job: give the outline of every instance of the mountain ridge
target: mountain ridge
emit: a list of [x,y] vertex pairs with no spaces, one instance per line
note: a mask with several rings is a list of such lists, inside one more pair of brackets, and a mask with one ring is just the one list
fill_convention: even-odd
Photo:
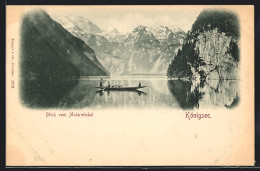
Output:
[[[95,51],[98,59],[101,63],[111,74],[116,75],[126,75],[134,73],[156,73],[160,74],[165,73],[166,75],[167,67],[166,67],[176,54],[176,51],[182,47],[182,41],[185,36],[185,32],[178,28],[172,27],[163,26],[155,27],[139,26],[134,28],[132,32],[125,34],[104,32],[98,33],[83,33],[76,30],[72,30],[68,29],[73,35],[81,39]],[[63,23],[63,21],[56,20],[58,22]],[[73,27],[76,29],[78,27]]]

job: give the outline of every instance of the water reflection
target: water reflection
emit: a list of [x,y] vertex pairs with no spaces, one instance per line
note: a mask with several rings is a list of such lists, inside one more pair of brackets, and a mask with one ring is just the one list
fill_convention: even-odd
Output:
[[[142,85],[147,86],[147,87],[140,89],[132,91],[120,91],[116,91],[112,90],[108,91],[96,91],[96,95],[91,106],[98,108],[109,108],[113,107],[134,108],[151,108],[166,107],[170,107],[179,108],[179,106],[175,99],[172,96],[167,87],[167,79],[164,77],[155,78],[153,77],[137,77],[120,77],[104,78],[105,82],[110,82],[111,85],[121,85],[125,87],[134,87],[138,86],[140,80]],[[92,80],[94,85],[99,85],[98,79],[96,80]]]
[[[96,94],[100,94],[98,95],[103,96],[105,92],[106,92],[109,97],[110,92],[114,92],[112,91],[108,91],[104,90],[106,91],[102,90],[98,90],[97,92],[96,90]],[[134,90],[130,91],[127,92],[129,92],[133,92],[138,94],[139,96],[144,95],[148,95],[144,92],[139,90]],[[116,90],[113,91],[118,92]],[[125,89],[126,93],[127,91]]]
[[[20,80],[20,92],[21,100],[22,104],[28,107],[33,108],[55,108],[61,106],[65,104],[68,106],[73,106],[74,102],[71,98],[67,98],[69,92],[75,88],[79,81],[78,80],[64,79],[55,80],[47,79],[22,79],[24,80]],[[74,97],[77,98],[79,102],[83,98],[79,96],[78,97]]]
[[148,87],[134,91],[99,91],[94,87],[99,85],[100,77],[81,77],[76,79],[36,80],[27,80],[25,79],[21,81],[21,100],[24,105],[30,108],[83,108],[87,107],[96,108],[115,108],[120,107],[129,108],[172,108],[176,109],[180,108],[184,109],[205,108],[233,108],[239,104],[239,96],[238,81],[218,81],[218,80],[194,82],[181,80],[168,80],[164,77],[124,77],[104,78],[104,80],[111,83],[111,85],[122,85],[128,87],[137,86],[139,82]]
[[200,92],[198,87],[194,88],[192,86],[192,82],[188,81],[176,80],[169,80],[168,83],[169,90],[170,90],[172,94],[177,100],[181,107],[181,108],[186,109],[199,108],[199,100],[202,98],[203,94],[204,93]]
[[180,105],[182,109],[205,108],[233,108],[239,104],[238,81],[234,80],[227,80],[221,81],[217,80],[199,81],[194,81],[174,80],[168,80],[168,87],[174,98],[175,97]]

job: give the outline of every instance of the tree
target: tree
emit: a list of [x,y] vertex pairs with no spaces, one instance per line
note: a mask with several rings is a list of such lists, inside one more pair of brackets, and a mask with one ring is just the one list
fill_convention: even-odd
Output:
[[201,12],[192,26],[192,32],[196,32],[196,31],[200,32],[206,30],[211,30],[215,28],[218,28],[219,32],[224,32],[229,36],[233,36],[237,38],[241,37],[240,36],[239,29],[240,31],[239,20],[237,16],[237,15],[232,12],[223,10],[211,9],[206,9]]
[[239,52],[239,48],[237,44],[237,43],[232,40],[230,43],[228,51],[228,53],[230,53],[232,57],[233,57],[235,61],[239,62],[239,54],[240,56]]

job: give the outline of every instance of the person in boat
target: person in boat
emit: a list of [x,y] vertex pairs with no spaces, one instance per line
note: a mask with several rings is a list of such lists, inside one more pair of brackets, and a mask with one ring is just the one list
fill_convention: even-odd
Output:
[[101,77],[100,82],[100,87],[102,87],[103,79]]
[[140,89],[141,86],[141,82],[139,80],[139,84],[138,86]]
[[110,88],[110,82],[108,82],[108,86],[106,87]]

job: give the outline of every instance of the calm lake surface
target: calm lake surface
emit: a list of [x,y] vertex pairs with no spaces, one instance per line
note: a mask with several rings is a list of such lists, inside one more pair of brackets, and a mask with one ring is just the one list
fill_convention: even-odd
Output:
[[127,87],[138,86],[139,81],[147,87],[138,90],[141,91],[99,91],[93,86],[99,86],[100,77],[86,77],[52,80],[22,80],[21,93],[21,99],[23,104],[31,108],[79,108],[79,109],[87,107],[94,108],[115,108],[119,107],[128,108],[171,108],[182,109],[205,108],[233,108],[239,104],[239,80],[232,80],[220,81],[216,80],[195,82],[180,80],[169,80],[163,76],[121,76],[119,77],[102,77],[106,86],[108,80],[111,85],[121,85]]

